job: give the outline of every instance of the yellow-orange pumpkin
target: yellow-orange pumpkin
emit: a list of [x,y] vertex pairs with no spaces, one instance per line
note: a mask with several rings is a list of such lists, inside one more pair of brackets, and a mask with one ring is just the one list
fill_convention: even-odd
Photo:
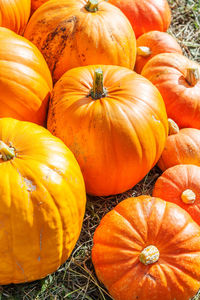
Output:
[[85,207],[86,200],[84,182],[79,166],[70,150],[65,146],[63,142],[53,136],[44,128],[38,125],[27,122],[19,121],[9,118],[0,118],[0,125],[0,234],[0,284],[17,283],[31,281],[39,279],[56,270],[69,256],[80,234]]

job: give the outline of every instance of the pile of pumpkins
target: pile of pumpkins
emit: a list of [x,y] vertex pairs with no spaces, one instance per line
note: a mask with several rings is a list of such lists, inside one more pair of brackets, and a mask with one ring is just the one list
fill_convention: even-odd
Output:
[[181,48],[173,37],[166,33],[171,21],[171,12],[166,0],[108,0],[31,0],[0,0],[0,197],[0,284],[20,283],[39,279],[54,271],[70,256],[79,236],[85,211],[86,195],[106,196],[125,192],[134,186],[157,164],[164,173],[158,179],[153,190],[153,197],[145,195],[124,200],[103,218],[94,235],[92,258],[97,276],[115,300],[175,300],[188,300],[195,295],[200,287],[200,65],[183,56]]

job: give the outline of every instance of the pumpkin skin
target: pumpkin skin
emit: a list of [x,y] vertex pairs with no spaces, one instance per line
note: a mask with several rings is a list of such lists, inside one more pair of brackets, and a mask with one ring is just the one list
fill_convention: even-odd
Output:
[[0,41],[1,45],[0,54],[0,104],[1,102],[0,118],[5,117],[11,117],[20,120],[30,121],[41,125],[45,124],[50,93],[52,89],[52,80],[50,72],[46,63],[41,53],[32,43],[8,29],[4,28],[0,28]]
[[[54,87],[53,94],[50,102],[47,125],[48,129],[55,135],[62,139],[74,154],[81,168],[85,180],[87,193],[94,195],[108,195],[121,193],[132,187],[141,180],[156,163],[162,153],[168,131],[168,126],[165,108],[162,98],[157,90],[151,83],[141,76],[126,68],[116,66],[96,65],[93,66],[83,67],[72,69],[64,74]],[[96,68],[101,68],[103,72],[103,78],[104,86],[107,91],[107,96],[96,100],[89,96],[93,83],[94,75]]]
[[31,0],[31,14],[33,14],[36,9],[37,9],[43,4],[49,0]]
[[[112,297],[116,300],[121,300],[125,299],[130,300],[136,299],[145,300],[149,299],[160,300],[187,300],[196,294],[200,286],[200,228],[192,219],[188,213],[176,205],[159,199],[148,196],[142,196],[135,198],[129,198],[123,201],[119,204],[102,219],[94,234],[92,254],[92,260],[95,268],[96,274],[101,282],[105,285]],[[139,259],[142,250],[150,245],[154,245],[159,250],[160,254],[158,261],[152,264],[144,265]]]
[[28,21],[30,15],[31,5],[31,0],[9,0],[11,1],[5,0],[0,0],[0,26],[8,28],[13,31],[19,34],[23,34],[26,25]]
[[162,31],[167,31],[171,21],[171,11],[168,4],[169,3],[165,0],[110,0],[108,2],[112,4],[117,6],[126,16],[129,20],[131,24],[137,38],[143,34],[147,32],[155,30]]
[[85,8],[87,0],[60,0],[58,4],[57,0],[52,0],[47,2],[38,9],[31,18],[27,26],[24,36],[34,43],[40,50],[44,56],[52,73],[54,83],[68,70],[72,68],[86,65],[99,64],[110,64],[123,66],[132,69],[134,68],[136,53],[136,41],[134,33],[128,20],[119,9],[103,0],[98,0],[98,6],[99,10],[95,12],[88,12]]
[[[172,36],[165,32],[157,31],[150,31],[140,36],[137,40],[137,54],[136,58],[135,71],[140,74],[141,73],[144,66],[151,58],[158,54],[163,53],[177,53],[182,54],[182,51],[180,46],[177,42],[175,38],[172,37]],[[145,53],[141,53],[140,48],[141,47],[145,47],[144,52]]]
[[188,127],[200,129],[200,103],[199,99],[200,89],[200,78],[194,86],[192,86],[188,83],[186,79],[187,69],[197,69],[200,74],[200,65],[195,62],[190,60],[186,57],[182,55],[174,53],[162,53],[152,58],[144,67],[141,74],[152,82],[159,90],[162,96],[166,106],[168,117],[173,119],[177,123],[180,128],[188,128]]
[[[198,225],[200,225],[200,167],[193,165],[176,165],[166,170],[157,180],[155,184],[153,192],[153,196],[161,198],[164,200],[175,203],[187,211]],[[188,190],[192,191],[195,195],[195,200],[188,196],[187,202],[183,199],[183,193]],[[187,195],[191,195],[191,193]]]
[[163,171],[173,166],[181,164],[191,164],[195,165],[200,166],[200,130],[192,128],[183,128],[177,133],[168,136],[166,142],[164,149],[158,163],[159,168]]
[[[1,244],[0,255],[1,262],[0,269],[0,284],[17,283],[31,281],[39,279],[56,270],[69,256],[79,236],[82,224],[86,200],[84,182],[79,166],[70,150],[65,146],[63,142],[53,136],[44,128],[38,125],[28,122],[19,121],[9,118],[2,118],[0,121],[0,140],[8,145],[11,144],[15,149],[15,157],[10,160],[5,161],[0,158],[0,198],[1,202],[0,213],[1,224],[0,233],[0,240]],[[30,132],[31,134],[31,144],[30,141]]]

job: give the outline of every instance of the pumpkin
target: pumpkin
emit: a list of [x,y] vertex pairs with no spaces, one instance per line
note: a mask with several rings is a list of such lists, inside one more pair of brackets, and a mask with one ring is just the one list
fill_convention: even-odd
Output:
[[141,76],[129,69],[117,66],[93,65],[94,66],[81,67],[72,69],[65,73],[55,85],[50,103],[47,125],[49,130],[55,135],[62,139],[74,154],[82,170],[86,185],[86,190],[89,194],[96,195],[108,195],[121,193],[132,187],[141,180],[156,163],[160,156],[163,150],[168,130],[167,118],[164,103],[158,91],[151,83]]
[[112,297],[116,300],[120,300],[124,299],[129,300],[137,299],[142,300],[152,299],[157,300],[189,300],[198,290],[200,286],[200,228],[192,219],[188,213],[178,206],[160,199],[147,196],[141,196],[136,198],[129,198],[123,201],[119,204],[111,211],[104,216],[96,230],[93,239],[92,260],[95,268],[96,274],[100,281],[105,285]]
[[43,125],[45,124],[49,97],[52,89],[52,80],[50,72],[46,63],[42,55],[35,45],[34,45],[26,39],[5,28],[0,28],[0,42],[1,46],[0,53],[0,101],[1,107],[0,114],[0,118],[5,117],[10,117],[22,120],[34,122]]
[[159,90],[162,96],[166,106],[168,117],[172,119],[177,123],[180,128],[187,127],[195,128],[200,129],[200,103],[199,99],[200,91],[200,65],[184,56],[176,53],[163,53],[157,55],[150,60],[144,67],[141,74],[152,82]]
[[128,20],[119,9],[103,0],[95,1],[91,0],[87,1],[79,0],[51,0],[42,5],[34,14],[28,24],[24,36],[34,43],[42,52],[52,73],[54,83],[68,70],[75,67],[94,64],[107,64],[118,65],[133,69],[135,63],[136,49],[136,41],[134,33]]
[[17,120],[9,118],[0,118],[0,175],[1,179],[0,184],[0,218],[1,222],[0,233],[0,258],[1,262],[0,267],[0,284],[17,283],[31,281],[39,279],[56,270],[69,256],[80,234],[85,207],[86,198],[83,178],[78,164],[70,150],[65,146],[63,142],[50,134],[48,130],[36,124]]
[[112,4],[117,6],[126,16],[129,20],[131,24],[137,38],[141,35],[147,32],[155,30],[162,31],[166,31],[170,25],[171,19],[171,11],[168,4],[167,0],[128,0],[108,0],[108,2]]
[[165,32],[155,31],[151,31],[144,34],[137,39],[137,54],[136,58],[135,71],[140,74],[144,66],[151,58],[160,53],[177,53],[182,54],[182,52],[181,48],[177,42],[172,36]]
[[200,130],[193,128],[184,128],[179,130],[176,124],[174,125],[174,120],[169,120],[169,135],[166,141],[165,147],[159,160],[158,163],[159,168],[163,171],[173,166],[181,164],[192,164],[200,166]]
[[187,211],[198,225],[200,225],[200,167],[193,165],[176,165],[166,170],[157,180],[154,187],[153,194],[154,197],[158,197],[170,202],[172,202],[178,205]]
[[31,5],[31,0],[10,0],[12,1],[4,0],[0,0],[0,26],[8,28],[15,32],[19,34],[22,34],[28,21],[30,15]]

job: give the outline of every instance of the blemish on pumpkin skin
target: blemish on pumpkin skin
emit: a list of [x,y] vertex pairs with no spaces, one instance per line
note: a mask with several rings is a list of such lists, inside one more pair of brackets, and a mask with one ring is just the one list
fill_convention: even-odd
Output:
[[156,118],[153,114],[152,116],[153,120],[160,123],[160,121],[161,120],[157,119]]
[[26,182],[27,190],[27,191],[31,192],[36,190],[36,185],[34,185],[32,181],[26,178],[24,178],[25,184]]

